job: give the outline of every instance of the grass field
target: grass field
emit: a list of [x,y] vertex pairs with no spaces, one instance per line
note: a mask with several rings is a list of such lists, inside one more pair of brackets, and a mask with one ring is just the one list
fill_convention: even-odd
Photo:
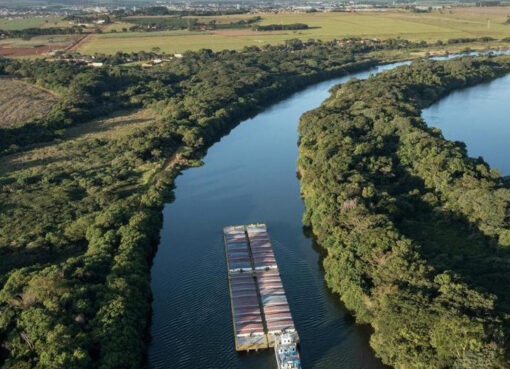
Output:
[[55,101],[55,97],[50,93],[36,87],[20,81],[1,77],[0,81],[2,88],[0,91],[0,127],[2,128],[19,126],[32,118],[41,117],[48,113],[51,109]]
[[[390,38],[399,37],[412,40],[424,40],[428,41],[445,40],[452,38],[490,36],[496,38],[510,37],[510,25],[504,23],[510,13],[510,7],[499,7],[486,11],[482,8],[455,8],[424,14],[416,14],[408,12],[328,13],[306,13],[259,14],[263,19],[260,24],[279,24],[302,23],[308,24],[313,29],[294,31],[254,32],[248,29],[232,30],[220,30],[212,32],[199,32],[177,31],[146,33],[148,32],[135,32],[95,35],[79,48],[79,52],[91,54],[96,52],[110,54],[119,51],[133,52],[138,51],[148,51],[157,46],[164,52],[172,53],[209,48],[214,50],[231,49],[239,49],[245,46],[281,43],[288,39],[297,38],[304,40],[312,38],[326,40],[356,36],[368,38]],[[257,14],[211,17],[222,23],[252,17]]]
[[0,18],[0,29],[5,30],[18,30],[28,28],[48,27],[55,26],[55,23],[59,24],[62,18],[59,17],[49,16],[47,17],[18,18],[11,19],[7,18]]
[[130,111],[121,111],[113,114],[106,118],[98,119],[82,124],[78,125],[67,130],[64,137],[66,139],[93,139],[113,139],[125,136],[133,132],[134,130],[145,127],[157,120],[159,116],[153,111],[149,109],[140,109],[142,110]]
[[67,162],[71,163],[71,160],[76,160],[75,148],[79,142],[89,141],[95,139],[110,140],[125,136],[140,128],[146,127],[158,119],[158,115],[150,109],[142,109],[134,111],[120,111],[108,117],[91,121],[71,128],[66,131],[60,142],[56,142],[38,145],[32,149],[24,152],[3,157],[0,161],[0,174],[6,171],[17,170],[28,168],[34,168],[49,165],[65,166]]

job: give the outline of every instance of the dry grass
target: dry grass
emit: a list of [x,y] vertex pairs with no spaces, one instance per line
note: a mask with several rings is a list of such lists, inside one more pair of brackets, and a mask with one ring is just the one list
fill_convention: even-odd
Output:
[[143,109],[129,112],[124,111],[118,112],[106,118],[94,120],[66,130],[65,139],[91,139],[95,138],[100,139],[111,139],[123,137],[131,133],[136,129],[145,127],[149,125],[157,119],[158,119],[158,115],[149,109]]
[[21,81],[7,78],[0,78],[0,128],[9,128],[19,126],[34,118],[44,117],[51,109],[55,101],[55,96],[49,92]]
[[126,136],[140,128],[146,127],[158,119],[158,115],[151,110],[147,109],[133,111],[124,111],[116,113],[108,117],[91,121],[72,128],[68,129],[60,142],[53,142],[49,144],[38,145],[31,149],[20,153],[7,156],[0,159],[0,173],[29,168],[34,168],[53,164],[61,166],[68,162],[74,161],[78,160],[79,152],[76,151],[76,147],[79,147],[78,143],[95,139],[102,139],[111,140]]
[[17,18],[13,19],[5,18],[0,18],[0,29],[9,30],[18,30],[28,28],[46,27],[50,27],[55,26],[55,22],[60,22],[62,18],[53,16],[38,16],[40,17]]

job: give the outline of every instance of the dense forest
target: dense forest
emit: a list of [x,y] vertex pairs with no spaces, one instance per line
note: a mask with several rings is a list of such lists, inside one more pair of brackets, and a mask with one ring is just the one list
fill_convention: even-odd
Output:
[[[94,59],[104,63],[108,68],[96,69],[70,62],[23,61],[0,58],[0,75],[15,77],[54,91],[62,95],[54,110],[46,117],[30,121],[22,127],[12,130],[0,129],[0,154],[12,153],[27,145],[59,137],[67,127],[122,109],[153,105],[159,101],[170,101],[165,110],[185,111],[182,116],[177,112],[169,116],[181,123],[180,127],[190,125],[182,123],[191,118],[186,115],[187,108],[192,111],[203,109],[210,113],[222,108],[221,113],[215,119],[222,122],[232,122],[220,103],[236,101],[239,97],[243,107],[238,108],[246,116],[272,100],[276,96],[281,96],[314,82],[387,61],[372,56],[373,52],[424,47],[426,43],[415,43],[404,40],[369,41],[349,38],[341,49],[334,40],[330,42],[290,40],[280,46],[248,47],[241,51],[223,51],[215,54],[209,50],[184,53],[183,62],[175,59],[167,65],[147,70],[142,68],[122,65],[128,60],[143,60],[158,56],[152,53],[97,55]],[[222,86],[231,80],[221,75],[205,78],[202,71],[209,71],[218,64],[234,67],[241,65],[246,69],[240,71],[240,80],[234,85]],[[201,90],[193,90],[193,96],[202,101],[195,107],[191,106],[193,98],[187,95],[190,88],[198,84]],[[243,94],[254,94],[254,98],[246,100]],[[278,63],[270,58],[281,58],[283,65]],[[261,78],[265,82],[260,86],[256,84]],[[290,80],[288,86],[281,82]],[[206,109],[208,103],[215,104]]]
[[370,343],[383,362],[398,368],[439,368],[472,369],[509,368],[510,303],[510,189],[506,180],[480,158],[469,158],[464,143],[445,140],[438,129],[428,127],[420,116],[422,109],[454,90],[487,81],[510,72],[510,57],[492,57],[464,58],[444,62],[418,61],[372,77],[365,81],[354,80],[332,89],[330,98],[318,108],[303,115],[300,124],[300,152],[298,162],[306,211],[303,220],[327,252],[324,261],[327,282],[361,323],[369,323],[374,329]]
[[278,24],[262,25],[258,25],[252,26],[252,29],[256,31],[266,31],[287,30],[302,30],[307,29],[310,27],[306,24],[300,23],[295,23],[291,24]]
[[[183,167],[194,165],[210,145],[235,124],[266,106],[311,83],[373,66],[381,61],[370,56],[370,52],[408,45],[402,41],[389,41],[372,45],[354,41],[341,48],[336,43],[306,42],[292,40],[283,45],[214,53],[209,50],[189,52],[165,65],[148,69],[137,66],[116,65],[114,57],[105,68],[96,69],[70,63],[0,59],[0,75],[4,78],[16,78],[54,91],[58,99],[48,115],[15,128],[0,128],[0,364],[4,368],[135,368],[143,366],[150,318],[150,265],[158,240],[163,202],[170,199],[173,180]],[[93,119],[118,114],[129,116],[137,108],[155,117],[139,128],[125,133],[120,126],[118,133],[107,135],[95,126]]]

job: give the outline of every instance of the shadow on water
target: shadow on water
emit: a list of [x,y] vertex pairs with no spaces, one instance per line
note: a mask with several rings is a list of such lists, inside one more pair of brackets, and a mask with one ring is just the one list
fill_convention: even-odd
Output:
[[[363,323],[363,325],[357,324],[355,319],[351,312],[344,305],[339,294],[335,293],[328,288],[325,279],[323,280],[324,297],[328,299],[331,305],[336,307],[337,313],[341,317],[341,324],[344,328],[344,339],[349,339],[348,331],[352,330],[356,330],[360,336],[361,339],[368,342],[373,331],[372,327]],[[321,273],[325,274],[324,265],[324,259],[327,255],[327,250],[318,243],[311,228],[303,225],[302,230],[303,236],[312,241],[312,248],[318,256],[317,266]],[[360,352],[360,355],[358,359],[360,362],[371,361],[375,354],[371,348],[367,347],[367,352]],[[386,366],[380,366],[384,368],[390,368]],[[316,367],[313,364],[309,367]],[[326,329],[329,331],[333,332],[333,330]]]

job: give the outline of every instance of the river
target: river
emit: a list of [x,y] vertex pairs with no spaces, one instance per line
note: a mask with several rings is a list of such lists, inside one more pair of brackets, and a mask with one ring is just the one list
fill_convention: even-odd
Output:
[[445,138],[449,140],[461,141],[466,144],[469,156],[474,157],[482,156],[491,167],[499,169],[503,175],[510,176],[510,126],[509,122],[510,112],[510,75],[503,77],[490,82],[454,92],[438,102],[423,110],[422,116],[429,126],[440,128]]
[[[222,233],[224,225],[266,222],[269,230],[296,327],[300,333],[303,368],[382,369],[383,365],[375,356],[368,343],[370,331],[368,327],[359,326],[342,306],[338,296],[332,295],[325,285],[320,250],[303,231],[301,218],[304,211],[296,171],[298,133],[297,124],[302,113],[317,107],[328,95],[331,87],[352,77],[361,78],[403,64],[396,63],[314,85],[276,104],[254,117],[243,122],[208,150],[202,167],[189,169],[176,179],[175,201],[165,206],[161,242],[152,268],[153,316],[151,331],[153,340],[149,350],[150,368],[276,368],[273,350],[239,355],[235,350]],[[507,101],[510,82],[508,78],[453,94],[425,111],[424,116],[435,127],[441,121],[452,120],[470,128],[477,123],[442,115],[451,108],[440,105],[449,99],[454,99],[458,111],[464,109],[465,98],[478,88],[491,90],[492,86],[506,79]],[[452,132],[452,137],[445,131],[446,138],[463,139]],[[456,99],[456,94],[465,94]]]

